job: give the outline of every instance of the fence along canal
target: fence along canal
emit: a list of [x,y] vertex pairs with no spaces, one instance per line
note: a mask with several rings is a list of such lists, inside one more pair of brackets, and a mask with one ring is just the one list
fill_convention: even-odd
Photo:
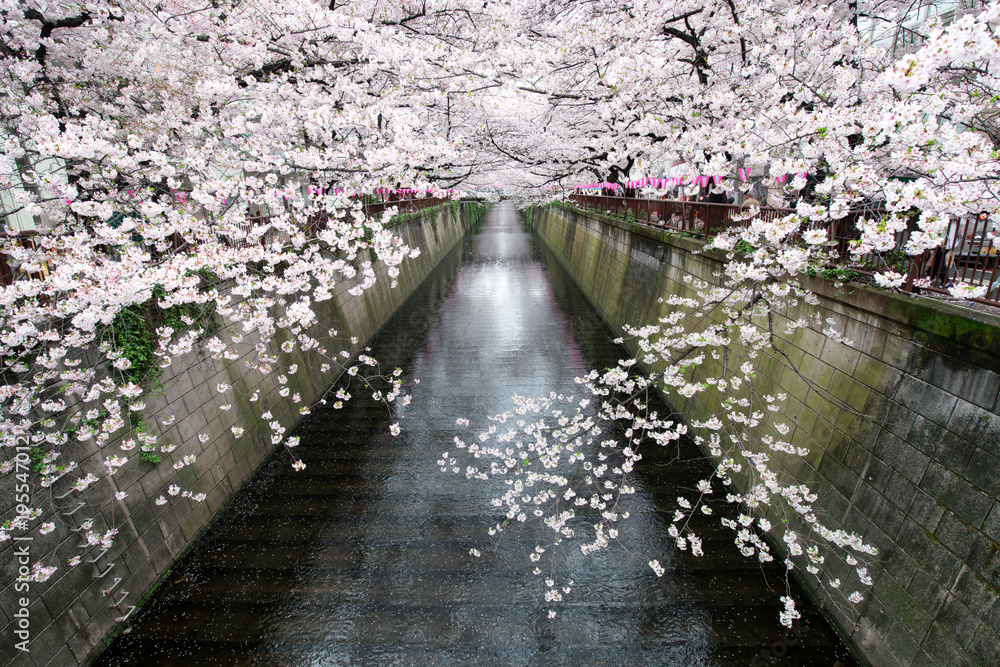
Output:
[[[865,276],[869,283],[874,273],[891,269],[906,277],[901,290],[927,295],[948,296],[949,292],[941,283],[948,285],[963,283],[983,289],[983,295],[970,300],[989,306],[1000,307],[1000,250],[994,240],[997,231],[985,211],[978,215],[950,219],[941,248],[910,256],[904,250],[917,219],[912,217],[906,229],[893,233],[893,250],[873,251],[857,255],[851,251],[860,234],[857,224],[864,220],[878,219],[888,214],[879,205],[868,209],[847,211],[842,217],[832,219],[825,225],[832,243],[826,270],[859,277]],[[618,216],[635,223],[707,240],[724,230],[748,226],[748,209],[737,205],[700,202],[574,194],[568,198],[575,205],[586,209]],[[756,220],[773,221],[796,212],[793,208],[759,207]]]
[[[479,422],[510,407],[511,394],[532,395],[575,391],[574,376],[614,364],[624,352],[559,266],[521,227],[514,207],[502,203],[490,209],[484,230],[454,251],[376,338],[371,353],[387,368],[401,367],[404,377],[421,379],[403,415],[390,415],[356,385],[347,389],[354,397],[343,410],[320,407],[297,428],[305,471],[293,472],[289,455],[279,450],[174,570],[132,623],[99,658],[97,665],[164,664],[667,665],[853,665],[855,661],[817,610],[807,605],[795,633],[784,633],[777,620],[785,588],[783,568],[762,568],[738,554],[730,533],[708,517],[698,531],[705,536],[705,557],[674,550],[666,533],[678,488],[692,488],[708,466],[692,443],[647,449],[637,471],[631,519],[622,526],[621,545],[585,558],[573,544],[560,555],[560,568],[576,582],[554,619],[548,619],[542,577],[533,576],[528,555],[536,543],[551,541],[544,528],[524,525],[489,539],[485,530],[498,520],[489,504],[490,490],[453,473],[441,473],[435,461],[452,446],[459,416]],[[657,557],[667,573],[657,580],[646,562]],[[404,432],[393,439],[389,424],[399,418]],[[468,553],[473,546],[484,552],[478,560]]]

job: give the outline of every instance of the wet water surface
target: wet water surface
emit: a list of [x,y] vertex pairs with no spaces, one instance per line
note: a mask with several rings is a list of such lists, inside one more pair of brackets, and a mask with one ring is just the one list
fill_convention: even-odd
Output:
[[[624,353],[559,267],[521,227],[514,207],[500,203],[489,211],[485,228],[453,253],[376,339],[372,353],[386,368],[400,367],[408,380],[421,379],[401,420],[404,433],[393,439],[388,426],[399,417],[368,400],[359,386],[345,409],[318,408],[298,429],[304,472],[295,473],[285,452],[274,456],[170,575],[127,633],[117,637],[96,665],[764,665],[854,665],[849,653],[817,611],[807,607],[795,635],[783,635],[777,619],[786,585],[780,568],[761,568],[741,556],[715,518],[698,526],[706,555],[700,559],[675,550],[666,534],[675,497],[705,476],[708,466],[692,445],[646,450],[637,471],[631,518],[621,529],[621,546],[584,558],[575,543],[558,555],[558,576],[575,580],[574,592],[555,606],[545,603],[543,578],[532,574],[528,553],[546,535],[528,525],[506,531],[498,540],[485,533],[499,518],[488,503],[495,489],[440,470],[435,463],[453,444],[458,416],[476,421],[511,408],[511,396],[577,391],[573,377],[611,365]],[[659,580],[646,563],[656,557],[667,571]],[[471,546],[484,552],[478,560],[468,554]]]

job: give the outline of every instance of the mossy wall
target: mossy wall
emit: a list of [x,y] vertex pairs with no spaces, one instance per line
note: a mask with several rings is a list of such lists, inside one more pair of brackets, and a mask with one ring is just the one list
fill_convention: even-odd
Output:
[[[313,404],[337,378],[308,364],[297,349],[290,357],[277,349],[284,338],[274,340],[268,354],[281,356],[283,362],[299,364],[296,374],[288,374],[287,395],[281,396],[276,372],[266,377],[245,374],[245,360],[259,339],[251,334],[240,344],[238,360],[214,359],[200,347],[159,374],[160,390],[152,390],[144,397],[146,422],[162,443],[178,446],[158,464],[134,462],[83,492],[54,503],[66,512],[84,501],[78,511],[57,517],[57,530],[45,536],[37,536],[30,544],[31,563],[38,559],[60,569],[45,583],[32,583],[27,593],[14,591],[18,563],[10,541],[0,546],[0,626],[0,665],[60,666],[85,663],[120,625],[116,620],[141,600],[273,451],[268,424],[258,416],[267,410],[289,430],[300,419],[300,406]],[[348,293],[358,280],[338,283],[333,299],[313,304],[319,318],[313,335],[323,340],[328,329],[338,329],[352,354],[358,353],[473,226],[478,224],[485,209],[475,202],[443,206],[409,217],[392,230],[409,246],[421,249],[420,257],[402,262],[395,289],[381,266],[374,286],[357,297]],[[93,518],[93,530],[102,533],[112,525],[120,530],[112,548],[101,555],[99,547],[80,549],[81,534],[71,528]],[[30,640],[27,653],[15,648],[14,622],[21,596],[29,596]],[[112,444],[101,450],[83,444],[71,454],[80,463],[81,473],[101,471]],[[173,484],[208,497],[201,503],[178,498],[162,506],[154,503]],[[242,397],[228,412],[218,409],[230,393]],[[175,471],[172,464],[191,454],[198,456],[195,463]],[[215,386],[225,381],[236,391],[220,395]],[[13,494],[0,487],[0,496],[11,509]],[[85,560],[75,567],[67,567],[67,561],[78,554]],[[244,427],[242,438],[233,436],[232,426]],[[247,397],[256,392],[260,402],[252,407]],[[116,491],[126,491],[124,500],[113,499]],[[162,425],[170,414],[176,418],[169,426]],[[297,393],[302,402],[292,402]],[[198,435],[208,435],[203,444]]]
[[[771,354],[760,361],[754,388],[766,393],[787,392],[784,411],[792,443],[809,449],[807,457],[774,457],[784,481],[808,484],[819,496],[818,506],[826,525],[858,533],[881,552],[869,569],[875,583],[860,606],[847,603],[842,592],[862,588],[850,568],[828,573],[845,581],[838,591],[818,586],[810,576],[802,580],[862,658],[874,665],[1000,665],[1000,657],[1000,394],[1000,319],[943,302],[902,296],[851,285],[841,288],[814,278],[807,286],[819,295],[822,319],[831,318],[853,344],[849,347],[807,327],[785,336],[783,317],[777,317],[778,347],[787,355]],[[612,329],[654,323],[667,309],[657,299],[672,294],[690,295],[685,277],[715,282],[726,258],[715,251],[701,252],[703,243],[594,213],[554,206],[533,211],[533,226]],[[671,404],[687,419],[702,419],[718,411],[718,397],[710,391]]]

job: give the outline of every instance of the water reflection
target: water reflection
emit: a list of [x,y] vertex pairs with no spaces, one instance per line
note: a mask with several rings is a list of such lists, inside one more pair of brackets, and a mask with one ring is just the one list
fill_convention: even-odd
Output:
[[[776,569],[760,570],[738,556],[729,536],[707,520],[697,529],[704,534],[706,556],[698,560],[672,550],[665,531],[671,499],[703,475],[706,464],[689,445],[647,454],[639,473],[631,520],[622,528],[621,547],[585,559],[575,547],[560,553],[560,574],[576,580],[556,619],[548,619],[542,579],[531,574],[528,554],[539,538],[529,530],[510,531],[492,542],[484,530],[497,520],[488,503],[492,488],[440,472],[434,462],[452,446],[456,417],[478,420],[509,408],[512,394],[535,395],[575,391],[574,376],[614,363],[619,353],[598,318],[550,258],[521,230],[514,208],[501,204],[490,210],[486,227],[436,273],[379,337],[372,355],[422,381],[402,419],[403,436],[389,436],[390,414],[358,397],[344,411],[317,410],[299,429],[305,472],[291,472],[287,456],[276,456],[184,560],[129,634],[118,638],[97,664],[366,665],[747,665],[780,638],[777,617],[784,586]],[[801,638],[777,664],[853,664],[822,619],[807,609]],[[668,573],[658,580],[645,563],[657,557]],[[484,552],[478,560],[467,553],[474,545]]]

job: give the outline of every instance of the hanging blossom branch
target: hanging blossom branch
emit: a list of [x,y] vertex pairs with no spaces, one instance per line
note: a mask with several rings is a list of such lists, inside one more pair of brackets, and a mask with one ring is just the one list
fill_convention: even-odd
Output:
[[[735,532],[735,543],[743,555],[768,563],[776,558],[770,541],[782,543],[788,573],[799,564],[825,586],[837,588],[845,584],[828,573],[833,558],[854,568],[860,588],[872,585],[864,560],[878,553],[857,535],[826,525],[813,506],[818,496],[806,485],[790,481],[781,473],[782,458],[807,456],[808,450],[787,441],[788,427],[781,415],[785,394],[763,394],[756,389],[759,364],[768,354],[780,354],[769,322],[774,315],[817,305],[818,298],[800,285],[800,277],[826,261],[828,239],[824,230],[808,230],[806,220],[794,215],[768,223],[749,213],[743,229],[717,236],[708,247],[726,253],[725,273],[717,286],[686,276],[688,296],[674,295],[660,301],[669,311],[653,325],[624,328],[638,354],[620,361],[615,368],[577,378],[581,396],[552,395],[534,399],[515,396],[513,410],[491,417],[491,426],[469,438],[455,438],[455,451],[444,452],[437,464],[481,483],[503,482],[505,490],[491,501],[507,518],[489,530],[492,536],[512,523],[538,522],[549,530],[528,558],[535,564],[560,545],[575,543],[584,555],[604,550],[619,538],[620,524],[629,517],[629,497],[635,493],[635,467],[649,447],[663,447],[689,433],[718,462],[710,476],[700,481],[692,494],[679,496],[669,533],[678,548],[703,556],[703,540],[690,526],[694,514],[715,515],[714,503],[723,501],[738,507],[736,518],[720,517],[721,524]],[[711,402],[718,406],[713,415],[683,423],[650,407],[650,391],[684,400],[712,391]],[[557,603],[573,586],[559,586],[557,575],[547,575],[545,600]],[[800,327],[823,328],[824,321],[815,315],[788,320],[786,334]],[[800,615],[789,593],[779,620],[788,627]],[[648,564],[659,577],[665,571],[654,556]],[[862,589],[846,595],[852,604],[864,600]],[[826,334],[850,344],[829,325]]]
[[[436,133],[437,113],[414,105],[414,91],[424,88],[449,17],[402,15],[399,9],[365,1],[329,9],[314,2],[257,3],[234,10],[180,0],[122,8],[99,0],[80,13],[77,6],[28,2],[9,6],[2,15],[3,49],[0,83],[0,188],[6,211],[29,215],[46,227],[28,238],[6,233],[0,240],[0,252],[18,279],[0,291],[0,481],[19,490],[0,532],[0,550],[13,538],[53,532],[69,506],[126,498],[115,482],[172,454],[178,471],[196,460],[160,436],[177,420],[147,408],[170,374],[200,352],[240,367],[213,388],[218,411],[233,410],[242,425],[264,420],[271,445],[296,446],[286,432],[294,425],[262,408],[257,384],[272,388],[306,414],[310,408],[291,388],[291,377],[312,367],[356,375],[386,407],[406,400],[398,373],[385,373],[352,341],[318,321],[319,308],[340,288],[357,298],[383,275],[393,288],[402,263],[419,255],[388,228],[395,208],[369,220],[362,212],[363,197],[403,185],[442,196],[431,183],[450,174],[463,153]],[[80,524],[84,550],[111,547],[118,527]],[[187,499],[200,503],[206,494],[167,483],[156,504]],[[44,581],[63,565],[55,561],[33,564],[33,578]],[[409,36],[390,37],[383,24],[405,18]],[[347,401],[348,388],[320,400]],[[192,437],[205,444],[207,432]]]
[[[394,402],[406,403],[399,370],[382,375],[375,360],[364,352],[351,362],[358,339],[346,339],[335,330],[317,333],[316,305],[331,298],[336,284],[346,281],[355,297],[376,282],[373,258],[384,264],[393,287],[402,262],[419,254],[390,233],[385,225],[396,209],[388,209],[380,219],[365,219],[358,204],[328,199],[321,206],[303,206],[297,214],[280,214],[255,226],[208,223],[181,209],[163,212],[185,231],[173,233],[186,252],[169,254],[169,249],[146,238],[153,229],[127,217],[117,226],[91,222],[96,233],[88,238],[42,237],[38,248],[10,252],[23,266],[51,266],[47,280],[19,281],[0,291],[0,330],[5,332],[0,351],[0,369],[6,382],[0,386],[0,442],[12,455],[0,465],[0,474],[18,471],[17,479],[29,480],[22,458],[30,458],[32,486],[48,494],[35,493],[32,499],[46,506],[18,505],[17,514],[0,529],[0,543],[26,531],[51,532],[66,497],[79,494],[122,470],[139,470],[176,450],[177,442],[162,442],[155,432],[163,432],[175,422],[175,415],[155,415],[159,423],[150,429],[145,400],[161,372],[175,364],[183,366],[201,348],[217,360],[242,361],[240,386],[255,387],[262,382],[275,382],[280,396],[302,404],[299,394],[290,395],[289,376],[299,372],[296,354],[307,366],[359,378],[389,410]],[[224,381],[215,387],[221,413],[244,401],[252,412],[259,398],[257,389],[242,392]],[[255,408],[271,433],[270,444],[294,448],[299,439],[284,435],[292,424],[282,423],[263,408]],[[103,535],[92,531],[92,520],[81,548],[110,548],[118,529],[111,525]],[[202,502],[206,497],[172,484],[154,501],[161,506],[173,498]],[[89,457],[97,450],[104,452],[103,467],[81,468],[76,460]],[[33,579],[44,582],[57,567],[35,563]],[[326,229],[312,230],[300,222],[325,213]],[[193,454],[179,458],[173,466],[177,471],[197,460]],[[338,389],[334,408],[350,398],[345,389]],[[69,559],[69,566],[80,564],[83,554]],[[242,437],[243,427],[232,426],[233,436]],[[160,261],[149,262],[156,252],[166,253]],[[204,444],[210,436],[201,432],[196,438]],[[309,414],[309,405],[301,404],[299,414]],[[126,491],[116,491],[115,500],[125,499]],[[298,459],[293,466],[300,471],[306,466]],[[398,435],[398,422],[389,429]]]

